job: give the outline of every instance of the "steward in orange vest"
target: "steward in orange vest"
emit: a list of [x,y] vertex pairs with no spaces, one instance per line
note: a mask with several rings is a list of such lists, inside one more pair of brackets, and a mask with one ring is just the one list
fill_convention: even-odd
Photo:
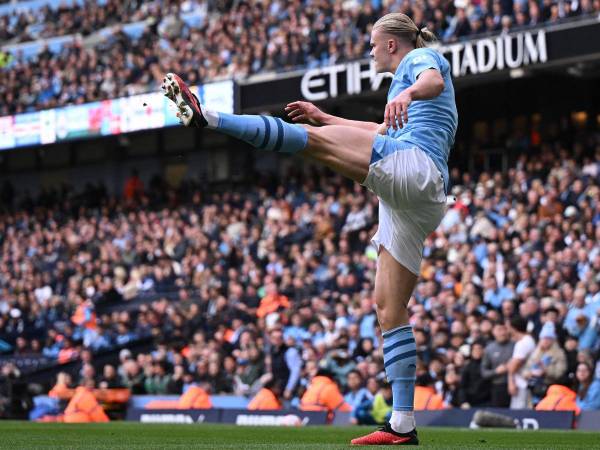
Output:
[[253,398],[248,405],[248,410],[278,410],[282,409],[281,403],[276,395],[273,390],[267,387],[263,387]]
[[536,405],[535,409],[539,411],[574,411],[579,415],[580,409],[575,401],[577,396],[576,392],[563,385],[554,384],[549,387],[543,399]]
[[198,386],[191,386],[179,399],[179,409],[210,409],[212,406],[212,402],[209,395],[207,391],[202,388]]
[[300,405],[300,409],[304,411],[328,411],[330,414],[336,411],[351,412],[352,408],[344,399],[337,384],[333,379],[333,375],[329,371],[323,370],[319,370],[316,375],[312,380],[301,399]]
[[436,393],[434,388],[429,386],[415,386],[414,405],[414,410],[439,410],[444,409],[444,405],[442,397]]
[[108,422],[109,420],[102,407],[96,399],[91,389],[82,386],[77,388],[73,397],[64,412],[64,422],[69,423],[94,422]]

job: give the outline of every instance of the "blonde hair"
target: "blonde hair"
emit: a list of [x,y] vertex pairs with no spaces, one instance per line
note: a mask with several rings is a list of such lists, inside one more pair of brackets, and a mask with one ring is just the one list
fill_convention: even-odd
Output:
[[373,26],[373,30],[378,29],[384,32],[392,35],[412,44],[417,48],[427,47],[427,43],[436,41],[435,35],[426,28],[419,29],[410,17],[402,13],[389,13],[379,19]]

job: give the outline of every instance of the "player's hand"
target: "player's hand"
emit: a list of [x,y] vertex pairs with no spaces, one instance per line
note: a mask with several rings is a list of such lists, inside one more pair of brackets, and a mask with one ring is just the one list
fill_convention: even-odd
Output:
[[384,119],[387,126],[392,127],[396,130],[400,127],[401,129],[408,121],[408,108],[412,101],[412,96],[408,90],[404,90],[387,104],[385,108]]
[[313,103],[302,101],[296,101],[288,104],[285,108],[287,114],[293,122],[308,122],[314,125],[322,125],[326,114],[318,108]]
[[518,391],[516,385],[513,383],[509,383],[508,388],[508,392],[511,396],[515,396],[516,395]]
[[379,127],[377,131],[377,134],[386,135],[387,133],[388,126],[387,125],[384,121]]

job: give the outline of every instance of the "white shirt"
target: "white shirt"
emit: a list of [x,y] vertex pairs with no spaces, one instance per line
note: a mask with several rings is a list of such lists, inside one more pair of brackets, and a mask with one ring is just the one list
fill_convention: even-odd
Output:
[[[516,343],[513,352],[512,358],[518,359],[526,362],[529,357],[535,349],[536,345],[534,339],[530,335],[526,334]],[[524,363],[519,370],[515,375],[515,383],[518,389],[523,389],[527,387],[527,381],[522,375],[525,365]]]

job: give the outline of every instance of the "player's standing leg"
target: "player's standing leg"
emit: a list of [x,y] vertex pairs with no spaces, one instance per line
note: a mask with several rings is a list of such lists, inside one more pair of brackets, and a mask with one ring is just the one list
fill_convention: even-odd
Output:
[[412,329],[408,321],[407,305],[417,281],[417,276],[397,261],[382,245],[378,257],[375,285],[375,297],[378,319],[382,329],[383,341],[384,364],[387,378],[392,387],[393,395],[393,409],[390,421],[378,430],[365,436],[351,440],[354,445],[413,445],[418,444],[413,408],[416,364],[416,346]]

